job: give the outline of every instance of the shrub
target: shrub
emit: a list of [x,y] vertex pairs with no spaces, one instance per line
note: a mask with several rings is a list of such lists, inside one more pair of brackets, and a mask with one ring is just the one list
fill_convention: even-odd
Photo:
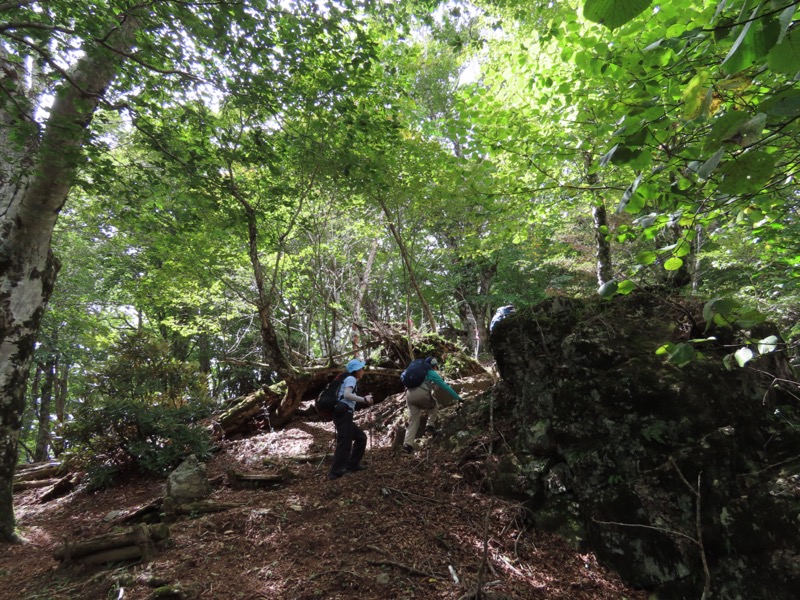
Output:
[[176,360],[169,352],[169,345],[159,338],[145,333],[138,333],[121,340],[99,372],[91,395],[65,427],[64,438],[76,460],[86,467],[90,486],[106,487],[112,483],[115,475],[134,467],[145,473],[163,475],[176,466],[188,455],[207,456],[210,448],[210,434],[197,423],[211,413],[211,402],[204,379],[190,364]]

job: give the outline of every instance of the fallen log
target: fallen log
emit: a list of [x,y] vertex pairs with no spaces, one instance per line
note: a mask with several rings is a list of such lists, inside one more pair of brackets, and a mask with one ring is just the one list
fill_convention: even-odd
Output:
[[69,475],[64,477],[52,484],[48,490],[43,493],[39,499],[39,503],[44,503],[63,496],[73,491],[80,480],[80,477],[76,475]]
[[[296,455],[286,456],[285,459],[294,463],[300,464],[317,463],[332,459],[333,455],[332,453],[317,453],[319,454],[301,455]],[[279,464],[269,459],[264,458],[263,463],[266,466],[273,465],[280,466]]]
[[251,474],[239,473],[232,470],[227,471],[228,484],[231,488],[238,489],[246,488],[251,489],[265,487],[270,485],[283,483],[288,481],[295,477],[295,474],[287,468],[283,468],[278,474]]
[[211,513],[220,512],[244,506],[244,503],[223,503],[205,500],[188,503],[176,504],[170,507],[171,514],[184,516],[189,515]]
[[280,395],[268,388],[263,388],[255,392],[240,398],[227,410],[220,414],[213,417],[211,421],[210,428],[213,437],[217,439],[228,436],[238,431],[245,429],[248,422],[261,415],[266,414],[269,404],[280,401]]
[[80,542],[71,542],[65,538],[64,545],[53,552],[53,557],[57,560],[67,563],[74,561],[96,564],[118,560],[127,560],[133,558],[144,558],[148,560],[153,553],[155,546],[160,545],[169,538],[169,527],[164,523],[151,525],[139,525],[128,531],[124,532],[105,534],[92,539]]
[[50,462],[22,465],[16,468],[14,479],[14,483],[26,481],[45,479],[50,479],[59,474],[63,468],[63,463],[51,461]]
[[42,488],[54,485],[58,483],[61,479],[56,478],[52,479],[33,480],[23,481],[15,481],[13,484],[13,492],[24,491],[32,489]]
[[241,507],[243,503],[223,503],[206,500],[184,503],[175,503],[171,498],[158,498],[121,519],[122,523],[145,522],[151,522],[163,519],[172,520],[177,516],[182,516],[220,512]]
[[125,523],[148,522],[155,522],[159,521],[162,510],[163,498],[157,498],[121,519],[121,522]]
[[143,550],[139,545],[113,549],[82,557],[73,560],[82,564],[93,565],[120,562],[126,561],[141,560],[148,562],[152,561],[153,555],[149,550]]

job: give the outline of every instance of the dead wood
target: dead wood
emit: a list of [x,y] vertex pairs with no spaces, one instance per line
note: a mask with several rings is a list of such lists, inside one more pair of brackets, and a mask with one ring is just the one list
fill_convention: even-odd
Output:
[[126,561],[138,560],[142,559],[146,561],[152,560],[152,558],[148,558],[152,553],[137,546],[126,546],[128,547],[117,548],[78,558],[72,561],[92,565]]
[[171,520],[178,516],[183,516],[219,512],[241,507],[242,503],[222,503],[206,500],[184,503],[176,503],[170,498],[157,498],[121,519],[122,523],[151,522],[164,519]]
[[268,416],[269,405],[280,401],[280,395],[268,388],[263,388],[252,393],[237,399],[232,403],[231,407],[222,413],[213,417],[208,424],[215,439],[226,437],[238,432],[247,430],[253,420],[260,416]]
[[[436,334],[425,334],[413,332],[410,339],[404,327],[396,324],[382,323],[368,327],[361,327],[362,335],[377,342],[375,346],[383,349],[378,364],[368,366],[363,380],[359,382],[359,392],[372,394],[378,404],[384,399],[404,391],[399,378],[402,371],[413,358],[431,355],[446,363],[448,379],[457,379],[475,376],[487,377],[487,371],[480,363],[468,355],[456,344]],[[267,387],[233,401],[229,409],[210,420],[209,427],[215,440],[265,427],[272,429],[283,427],[298,413],[306,417],[315,416],[313,406],[303,410],[302,406],[317,397],[331,379],[343,371],[344,366],[331,365],[323,367],[294,372],[282,382],[282,393]]]
[[48,479],[13,482],[13,492],[23,491],[33,489],[42,488],[54,485],[60,481],[58,478]]
[[64,477],[52,484],[48,490],[43,493],[39,499],[39,503],[44,503],[49,501],[66,495],[73,491],[80,479],[80,477],[76,475],[69,475]]
[[172,515],[183,516],[210,513],[221,512],[243,506],[243,503],[224,503],[207,500],[200,500],[193,502],[179,504],[171,502],[169,498],[164,498],[164,513],[168,516]]
[[424,572],[414,567],[393,561],[387,560],[367,560],[368,564],[379,566],[389,566],[401,569],[413,575],[424,577],[428,577],[433,576],[442,579],[446,579],[446,577],[440,574]]
[[162,511],[163,498],[157,498],[147,504],[121,519],[121,522],[126,523],[140,522],[147,521],[158,520]]
[[[299,464],[316,463],[331,459],[333,455],[330,453],[317,453],[319,454],[287,456],[285,459],[294,463]],[[266,465],[273,465],[281,468],[280,464],[265,458],[263,462]]]
[[49,462],[31,464],[27,465],[22,465],[16,468],[14,479],[15,483],[24,481],[28,481],[44,479],[50,479],[59,474],[63,468],[63,464],[60,462],[47,461]]
[[83,562],[85,557],[92,556],[91,562],[95,564],[112,560],[104,557],[109,555],[115,550],[121,550],[123,554],[132,547],[139,548],[138,556],[142,557],[147,551],[139,547],[145,545],[154,545],[168,539],[170,534],[168,526],[164,524],[156,524],[154,525],[139,525],[128,531],[124,532],[107,534],[88,540],[80,542],[71,542],[65,539],[64,545],[53,552],[53,556],[56,560],[67,562],[79,560]]
[[485,374],[486,370],[478,361],[466,354],[461,346],[444,338],[437,334],[412,331],[409,337],[405,324],[390,324],[382,323],[377,325],[373,324],[361,328],[363,333],[367,337],[378,340],[385,356],[385,364],[393,365],[401,370],[413,359],[428,356],[435,356],[442,362],[447,363],[448,376],[457,379],[474,375]]
[[249,474],[236,472],[231,470],[227,472],[227,477],[228,485],[234,489],[243,489],[241,488],[253,489],[265,487],[276,484],[284,483],[296,477],[296,474],[284,466],[280,473],[272,475],[264,474]]

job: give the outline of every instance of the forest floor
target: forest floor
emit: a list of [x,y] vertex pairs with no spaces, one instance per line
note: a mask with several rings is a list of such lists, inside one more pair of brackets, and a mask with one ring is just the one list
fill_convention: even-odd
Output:
[[[194,598],[209,599],[321,599],[396,600],[490,598],[537,599],[645,599],[648,593],[626,587],[590,554],[580,553],[556,536],[527,529],[523,506],[477,491],[460,472],[458,457],[431,442],[412,456],[396,454],[386,440],[370,440],[365,460],[369,469],[328,482],[328,459],[298,464],[291,457],[332,452],[333,424],[297,421],[280,431],[258,433],[245,439],[229,441],[206,463],[209,480],[216,481],[211,500],[241,504],[222,512],[183,517],[169,524],[171,538],[150,564],[132,563],[103,566],[61,565],[52,555],[65,539],[79,541],[122,529],[121,518],[165,495],[165,480],[132,478],[114,488],[92,493],[80,492],[41,504],[39,489],[15,494],[16,519],[25,543],[4,547],[0,557],[0,599],[17,600]],[[273,474],[281,463],[297,475],[287,483],[264,489],[234,489],[223,483],[226,471]],[[182,592],[171,596],[157,595],[157,585],[176,585]],[[475,594],[479,581],[483,594]]]

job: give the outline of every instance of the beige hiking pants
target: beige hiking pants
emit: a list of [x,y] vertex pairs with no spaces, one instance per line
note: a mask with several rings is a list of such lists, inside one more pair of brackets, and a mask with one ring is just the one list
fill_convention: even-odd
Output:
[[415,448],[417,447],[415,441],[423,412],[427,412],[429,425],[435,426],[438,416],[438,405],[432,393],[431,389],[424,385],[419,387],[407,390],[406,395],[407,405],[409,413],[409,421],[404,440],[404,445],[409,445]]

